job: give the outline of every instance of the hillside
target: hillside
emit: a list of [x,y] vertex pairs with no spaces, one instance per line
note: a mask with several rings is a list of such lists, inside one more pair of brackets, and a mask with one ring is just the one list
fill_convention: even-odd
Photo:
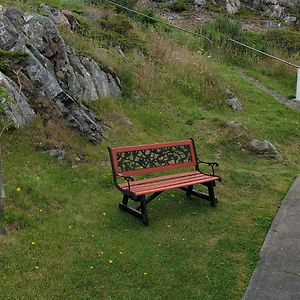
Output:
[[[0,17],[2,23],[8,7],[18,7],[10,11],[11,33],[17,28],[20,49],[8,43],[3,46],[4,34],[1,35],[0,96],[3,106],[1,112],[3,133],[1,143],[7,205],[0,217],[0,287],[3,299],[35,298],[102,299],[241,299],[257,261],[262,243],[281,202],[300,169],[300,111],[291,107],[297,86],[295,69],[227,43],[229,37],[237,39],[299,65],[299,32],[294,28],[244,32],[237,16],[232,19],[219,12],[208,23],[189,21],[191,16],[177,15],[185,21],[180,25],[212,39],[213,49],[205,39],[178,31],[143,17],[135,17],[110,5],[91,1],[68,1],[60,0],[24,2],[3,0]],[[204,201],[189,199],[179,190],[164,193],[149,205],[150,227],[145,227],[137,220],[119,211],[118,206],[121,196],[113,184],[107,147],[180,140],[194,137],[200,159],[220,162],[217,173],[223,178],[215,189],[220,202],[215,210]],[[270,141],[277,149],[278,155],[256,154],[250,145],[253,139]],[[283,96],[289,105],[282,103],[244,78],[241,72]],[[157,8],[143,12],[158,18],[163,18],[165,8]],[[27,29],[43,23],[46,34],[41,36]],[[227,102],[232,98],[240,100],[241,110],[234,110]],[[36,66],[41,66],[43,77],[37,81]]]

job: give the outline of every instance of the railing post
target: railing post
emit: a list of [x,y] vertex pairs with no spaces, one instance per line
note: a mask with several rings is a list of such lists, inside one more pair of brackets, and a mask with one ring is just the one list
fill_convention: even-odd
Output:
[[300,101],[300,68],[298,68],[297,73],[297,79],[296,94],[296,100],[299,101]]

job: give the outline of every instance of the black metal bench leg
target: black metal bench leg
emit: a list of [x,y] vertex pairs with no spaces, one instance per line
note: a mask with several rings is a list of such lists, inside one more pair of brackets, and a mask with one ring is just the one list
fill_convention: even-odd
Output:
[[193,189],[193,185],[189,186],[188,186],[186,190],[186,196],[189,198],[191,198]]
[[128,206],[128,199],[129,199],[128,195],[123,194],[125,195],[123,195],[122,203],[127,206]]
[[142,218],[142,220],[145,226],[149,225],[148,215],[147,208],[147,201],[145,197],[145,195],[139,197],[141,210]]
[[215,184],[214,182],[210,182],[207,186],[208,188],[209,200],[212,207],[216,207],[217,200],[215,196],[214,189]]

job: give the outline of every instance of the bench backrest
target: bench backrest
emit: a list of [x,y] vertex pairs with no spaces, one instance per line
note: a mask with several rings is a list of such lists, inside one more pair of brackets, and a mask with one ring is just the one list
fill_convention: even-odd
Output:
[[123,147],[113,148],[108,148],[110,154],[114,175],[121,174],[125,176],[131,176],[174,169],[179,168],[197,165],[197,159],[193,140],[191,138],[190,140],[143,145]]

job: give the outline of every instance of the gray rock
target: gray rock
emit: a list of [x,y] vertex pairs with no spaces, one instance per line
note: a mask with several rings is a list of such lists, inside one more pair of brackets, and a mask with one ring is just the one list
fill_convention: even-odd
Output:
[[254,139],[250,141],[250,150],[257,154],[270,156],[275,157],[279,155],[279,153],[278,151],[272,143],[266,140],[258,140]]
[[261,20],[260,23],[262,27],[273,29],[276,29],[280,27],[280,23],[276,22],[278,21],[270,20]]
[[242,107],[240,102],[238,98],[233,96],[232,96],[228,98],[227,101],[227,102],[232,109],[238,111],[242,111]]
[[10,79],[2,73],[0,71],[0,88],[6,92],[7,96],[0,96],[0,101],[3,106],[4,110],[7,115],[17,127],[23,127],[32,120],[35,115],[34,111],[29,106],[27,97],[21,92],[19,87]]
[[52,157],[57,159],[58,160],[64,160],[66,155],[66,151],[65,150],[57,149],[51,149],[43,152],[48,154]]
[[[23,13],[19,10],[12,8],[0,8],[0,47],[9,50],[20,50],[28,54],[28,63],[25,69],[21,71],[19,75],[23,82],[29,95],[42,97],[54,103],[62,117],[66,118],[70,125],[83,133],[87,139],[94,142],[98,142],[105,137],[104,131],[105,125],[97,119],[84,105],[80,104],[81,100],[91,101],[107,96],[117,96],[121,94],[120,84],[120,80],[112,71],[107,68],[104,69],[93,60],[82,56],[78,56],[73,49],[65,45],[64,41],[58,32],[55,25],[52,20],[59,24],[63,24],[70,23],[71,14],[66,11],[63,13],[55,9],[48,6],[42,5],[41,8],[50,15],[52,19],[47,17],[32,13]],[[31,118],[26,117],[21,120],[20,117],[17,122],[22,124]],[[23,100],[28,103],[26,98],[23,94]],[[22,105],[20,109],[26,109],[25,105]],[[28,115],[29,111],[24,111],[24,115]]]
[[40,7],[41,11],[42,11],[47,14],[47,15],[56,25],[60,25],[70,27],[70,24],[68,19],[65,15],[64,13],[57,9],[47,5],[43,4],[41,4]]
[[241,6],[241,2],[238,0],[226,0],[226,11],[230,14],[234,14],[238,12]]
[[292,7],[293,9],[300,2],[297,0],[254,0],[252,4],[252,7],[256,9],[260,10],[264,12],[268,15],[272,17],[279,18],[285,18],[290,15],[289,10],[290,12]]
[[242,124],[237,121],[233,120],[226,122],[226,125],[229,127],[234,128],[238,128],[243,126]]
[[285,23],[288,25],[294,25],[296,23],[297,19],[295,16],[293,16],[287,15],[284,19]]
[[76,19],[72,14],[70,11],[66,10],[62,10],[61,13],[67,18],[71,28],[71,30],[78,30],[80,29],[80,25]]
[[206,0],[194,0],[194,4],[197,8],[201,8],[202,9],[207,7],[207,3]]

